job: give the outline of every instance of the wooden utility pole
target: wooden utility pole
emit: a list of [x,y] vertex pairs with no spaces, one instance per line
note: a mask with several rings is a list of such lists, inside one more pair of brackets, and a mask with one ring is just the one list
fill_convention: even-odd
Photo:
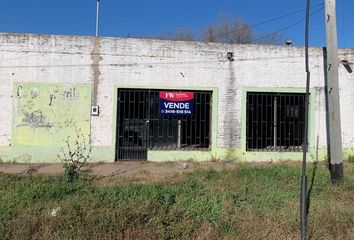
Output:
[[343,178],[343,155],[342,150],[341,129],[340,106],[339,92],[338,73],[338,67],[339,63],[337,47],[336,13],[336,5],[335,0],[325,0],[325,13],[326,35],[326,52],[327,58],[326,60],[327,64],[326,68],[327,74],[327,87],[326,91],[328,107],[328,111],[327,115],[328,123],[327,127],[329,135],[329,157],[331,177],[332,183],[336,183]]

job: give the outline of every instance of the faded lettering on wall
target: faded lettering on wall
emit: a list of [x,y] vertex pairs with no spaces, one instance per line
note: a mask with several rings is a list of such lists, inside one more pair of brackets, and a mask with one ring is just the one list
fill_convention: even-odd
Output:
[[75,125],[81,128],[81,129],[86,136],[89,136],[90,124],[91,89],[89,85],[42,84],[42,83],[19,83],[14,84],[13,113],[13,144],[22,146],[61,145],[63,140],[67,137],[75,133]]

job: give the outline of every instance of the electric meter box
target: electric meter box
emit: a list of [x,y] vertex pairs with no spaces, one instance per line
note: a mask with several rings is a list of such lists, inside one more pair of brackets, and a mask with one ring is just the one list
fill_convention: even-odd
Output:
[[91,115],[94,116],[98,116],[99,114],[99,106],[97,105],[95,105],[91,107]]

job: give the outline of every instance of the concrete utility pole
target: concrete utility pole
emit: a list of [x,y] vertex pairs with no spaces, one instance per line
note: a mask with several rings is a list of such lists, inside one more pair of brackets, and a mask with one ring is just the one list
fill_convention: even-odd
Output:
[[340,107],[338,73],[338,68],[339,62],[337,50],[337,41],[336,18],[336,6],[335,0],[325,0],[325,8],[326,40],[327,44],[326,48],[327,60],[327,64],[326,68],[328,81],[327,85],[328,113],[328,117],[329,147],[330,170],[332,183],[336,183],[343,178],[343,156],[342,149],[341,130]]

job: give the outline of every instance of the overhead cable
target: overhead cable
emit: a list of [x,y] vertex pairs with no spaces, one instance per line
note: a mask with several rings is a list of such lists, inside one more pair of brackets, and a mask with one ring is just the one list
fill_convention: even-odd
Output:
[[[299,24],[304,21],[305,21],[306,18],[303,18],[287,26],[276,31],[266,35],[260,37],[246,43],[254,43],[260,40],[264,39],[273,35],[281,32],[291,28]],[[321,7],[321,8],[312,13],[310,16],[312,16],[320,11],[324,9],[324,7]]]

